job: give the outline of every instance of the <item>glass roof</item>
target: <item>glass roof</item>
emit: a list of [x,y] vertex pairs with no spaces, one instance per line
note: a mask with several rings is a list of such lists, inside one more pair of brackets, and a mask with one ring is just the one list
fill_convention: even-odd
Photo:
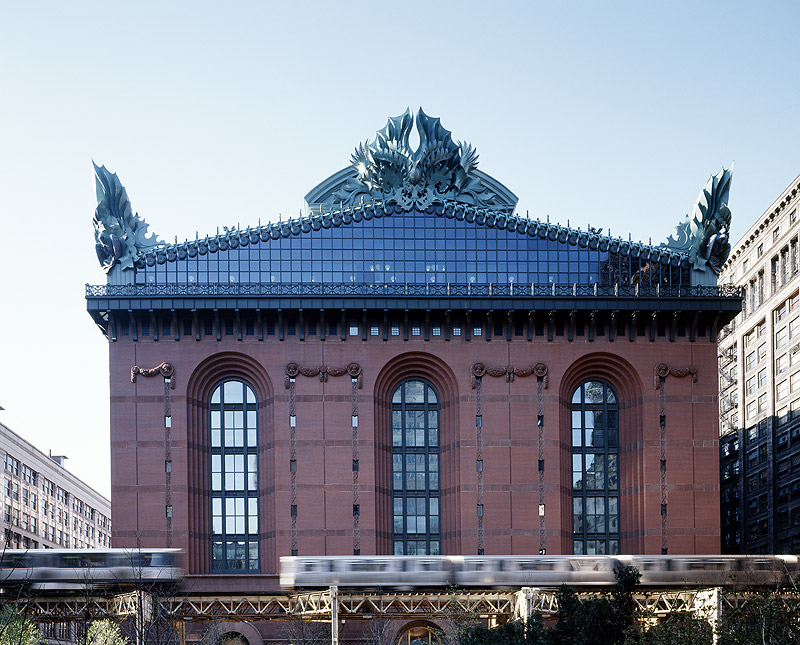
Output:
[[214,252],[196,253],[191,257],[151,260],[136,267],[136,284],[291,283],[420,284],[424,283],[477,284],[596,284],[689,285],[689,269],[590,248],[426,212],[412,210],[299,233],[275,239],[251,238],[254,242]]

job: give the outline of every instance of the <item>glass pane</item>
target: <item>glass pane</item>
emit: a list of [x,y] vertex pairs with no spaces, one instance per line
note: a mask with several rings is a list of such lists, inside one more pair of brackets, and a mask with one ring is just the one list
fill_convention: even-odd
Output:
[[428,405],[434,405],[438,404],[438,400],[435,392],[432,387],[426,384],[427,399]]
[[221,431],[216,429],[211,429],[211,447],[221,447]]
[[613,390],[609,387],[607,389],[607,400],[609,404],[616,404],[617,401],[616,396]]
[[[221,386],[218,386],[213,392],[211,398],[211,403],[214,404],[219,404],[220,402],[220,398]],[[221,548],[221,543],[220,546]]]
[[221,413],[218,411],[211,411],[211,429],[219,429],[221,426]]
[[247,412],[247,428],[256,428],[257,424],[256,418],[257,414],[255,410],[251,410]]
[[398,387],[393,394],[392,399],[392,404],[400,404],[401,402],[401,387]]
[[247,404],[256,403],[256,399],[253,391],[250,387],[245,385],[245,388],[247,400]]
[[599,404],[603,402],[603,398],[604,386],[602,382],[589,381],[585,385],[585,400],[587,404]]
[[425,402],[424,397],[426,385],[420,381],[410,381],[405,384],[405,404],[421,404]]
[[581,388],[579,387],[580,388],[576,389],[572,397],[572,404],[576,405],[580,405],[581,403]]
[[243,384],[239,381],[226,381],[223,385],[224,390],[223,395],[225,404],[239,403],[243,403]]
[[573,455],[573,488],[577,489],[581,489],[583,485],[582,455]]
[[616,490],[618,487],[617,457],[616,454],[608,454],[608,488],[611,490]]

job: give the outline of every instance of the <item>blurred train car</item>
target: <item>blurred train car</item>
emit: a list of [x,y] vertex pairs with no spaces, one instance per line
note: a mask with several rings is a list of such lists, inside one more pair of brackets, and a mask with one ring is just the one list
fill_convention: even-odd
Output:
[[39,588],[73,588],[85,585],[94,586],[163,582],[177,582],[184,576],[180,564],[181,549],[56,549],[14,550],[8,549],[0,553],[0,586],[24,584]]
[[578,586],[606,586],[615,584],[614,569],[618,566],[634,566],[640,571],[642,586],[722,586],[734,584],[775,585],[790,574],[794,577],[800,574],[797,556],[692,556],[370,556],[282,557],[280,581],[284,588],[337,586],[365,589],[382,588],[404,590],[444,587],[455,585],[466,588],[507,588],[527,586],[554,587],[563,584]]

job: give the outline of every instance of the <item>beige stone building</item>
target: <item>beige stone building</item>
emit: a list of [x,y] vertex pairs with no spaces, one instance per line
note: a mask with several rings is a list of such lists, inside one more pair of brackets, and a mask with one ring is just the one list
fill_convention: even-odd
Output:
[[798,245],[800,241],[800,177],[796,177],[734,246],[720,276],[720,283],[740,285],[744,290],[743,310],[720,334],[719,351],[721,458],[722,481],[721,489],[722,551],[730,553],[796,553],[800,547],[800,314]]
[[65,456],[48,456],[0,422],[0,456],[3,466],[2,499],[3,517],[3,529],[0,539],[2,548],[109,548],[111,544],[110,501],[67,470],[64,466]]

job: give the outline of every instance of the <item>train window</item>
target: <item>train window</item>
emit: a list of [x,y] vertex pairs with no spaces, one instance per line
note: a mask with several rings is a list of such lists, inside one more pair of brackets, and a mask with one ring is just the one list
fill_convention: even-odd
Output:
[[254,390],[242,380],[227,380],[218,385],[212,393],[210,401],[210,469],[212,554],[212,571],[255,571],[259,570],[258,545],[258,488],[257,403]]
[[577,387],[572,396],[571,417],[573,516],[573,553],[590,555],[619,554],[619,463],[618,456],[619,434],[619,409],[617,396],[607,383],[600,381],[587,381]]
[[431,385],[421,380],[410,380],[400,384],[392,394],[391,404],[393,519],[393,555],[439,555],[441,536],[439,504],[440,483],[439,440],[439,403],[437,394]]

